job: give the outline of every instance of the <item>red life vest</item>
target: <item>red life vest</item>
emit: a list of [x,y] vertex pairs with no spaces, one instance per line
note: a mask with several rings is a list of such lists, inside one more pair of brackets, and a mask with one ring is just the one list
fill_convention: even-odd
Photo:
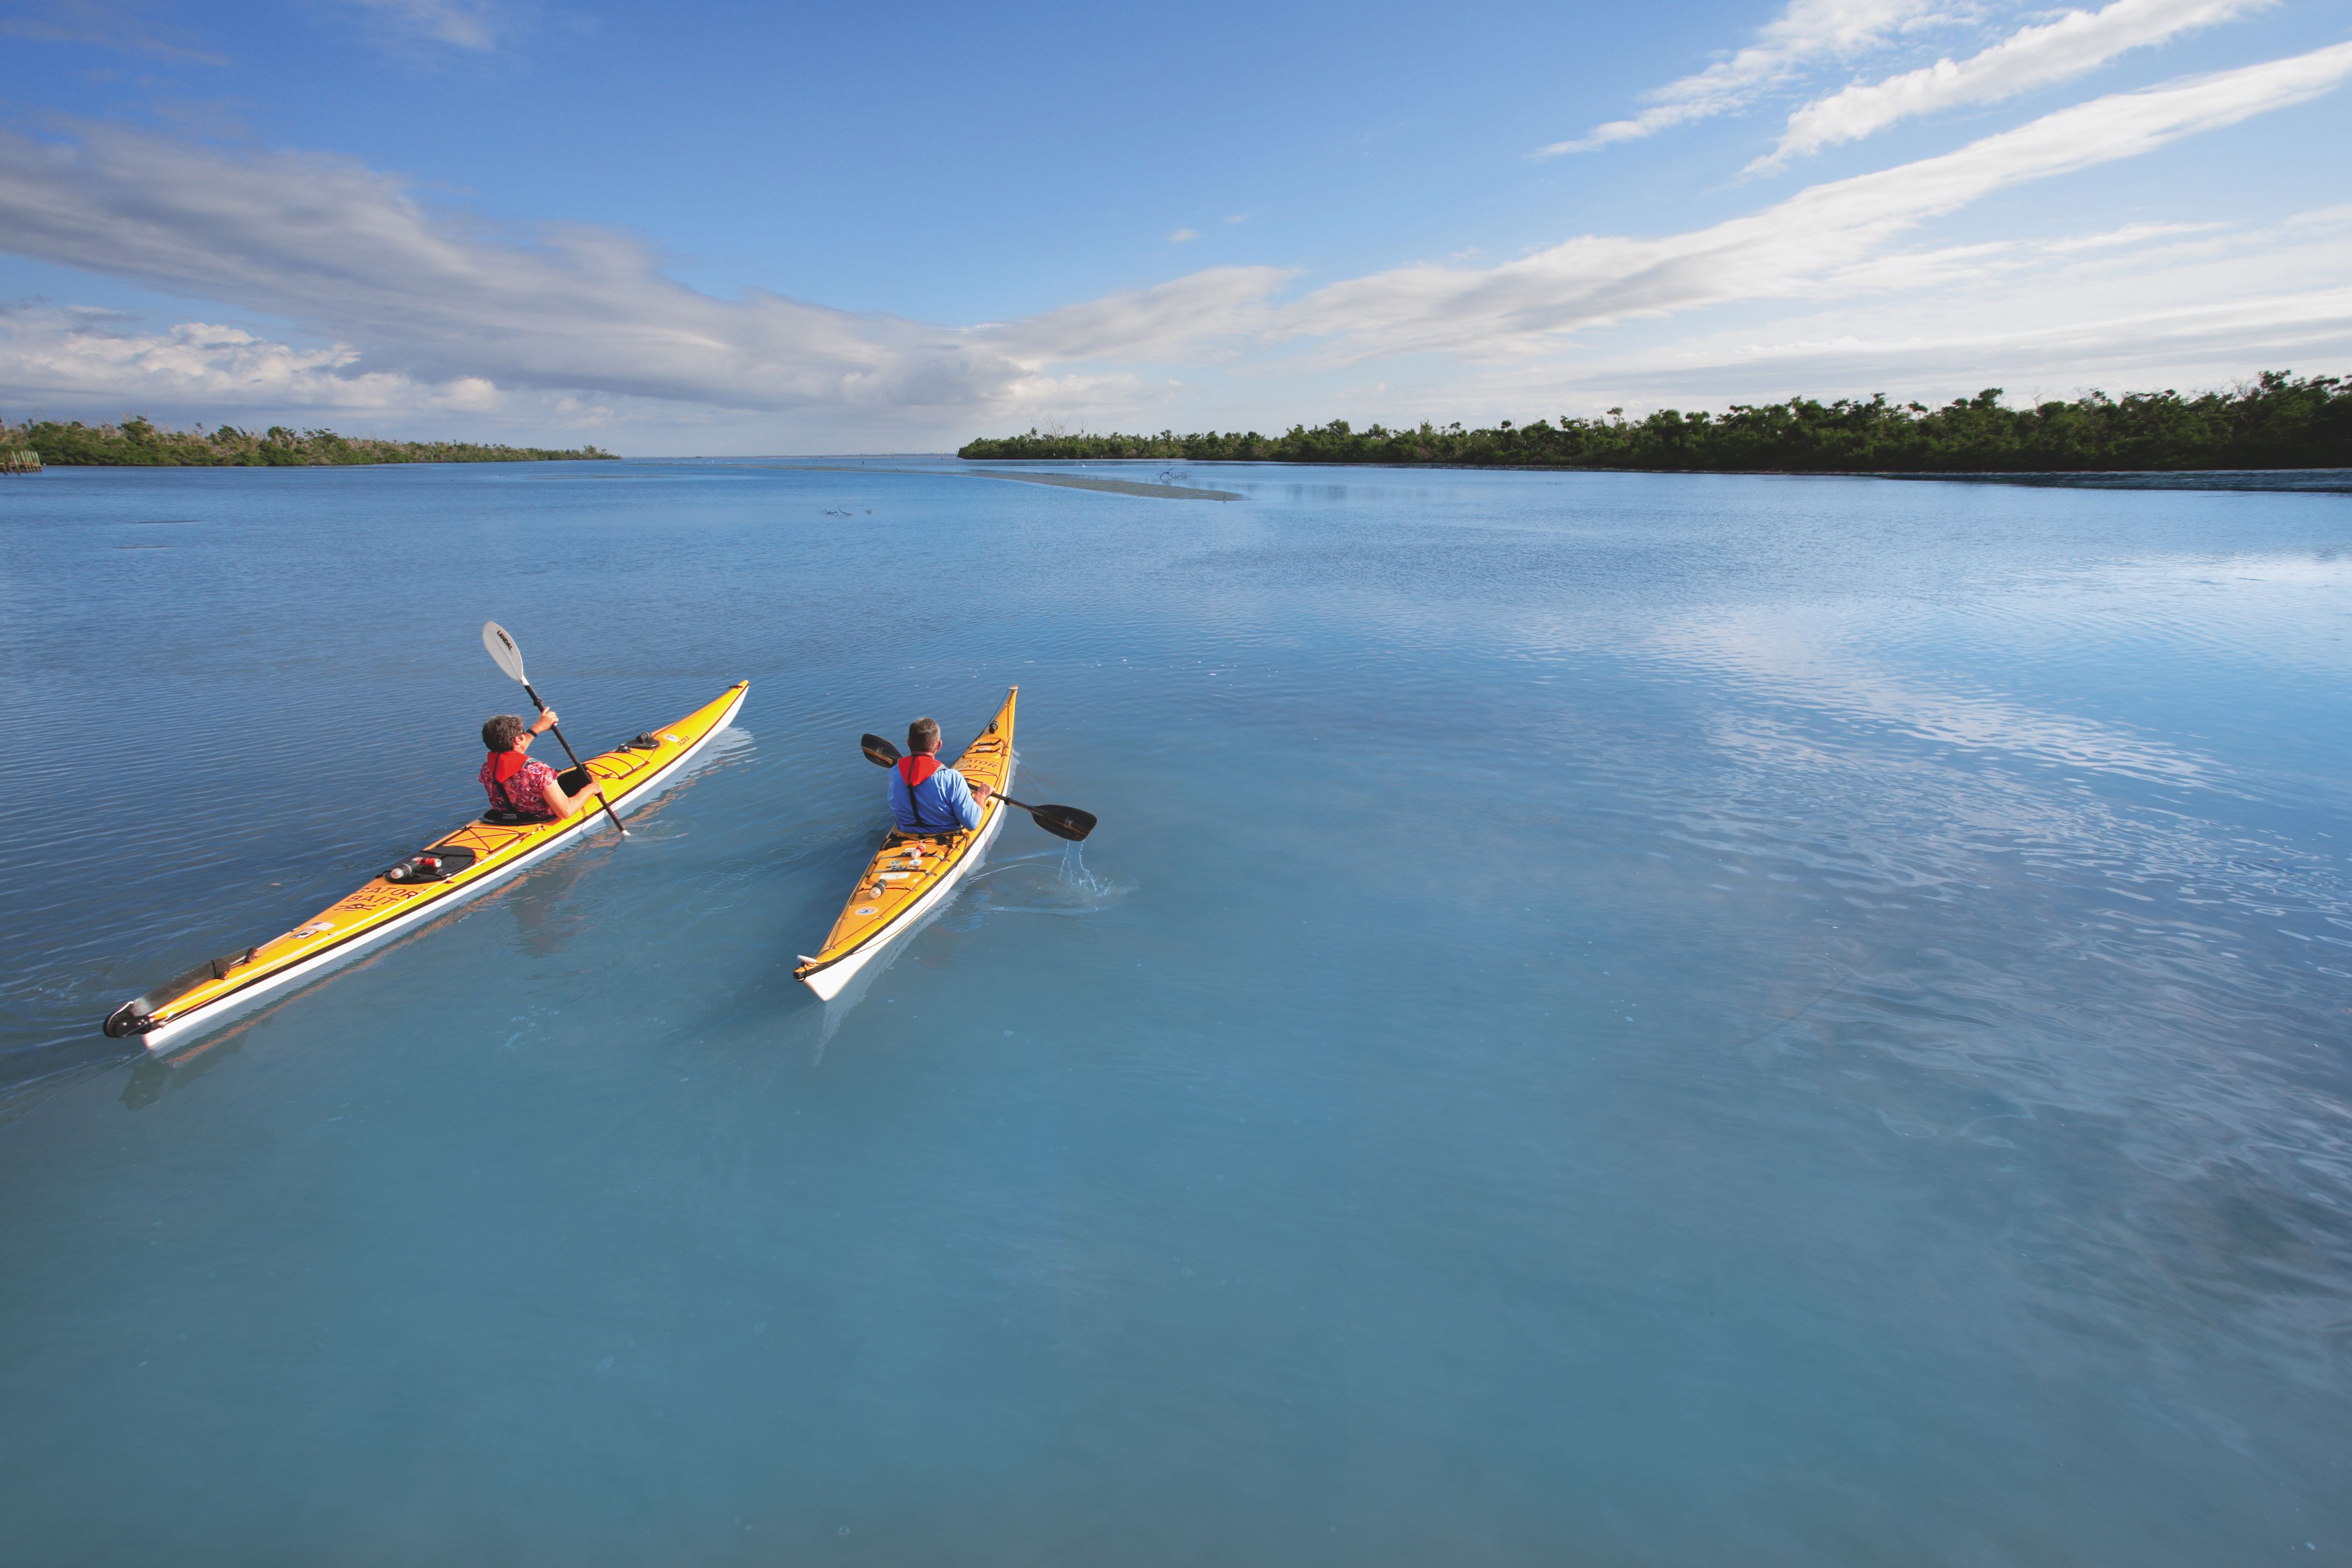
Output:
[[909,813],[914,818],[918,831],[929,827],[924,818],[915,794],[916,787],[940,771],[940,765],[935,754],[917,754],[903,757],[897,765],[897,770],[907,787]]
[[523,753],[510,750],[491,754],[490,763],[493,787],[499,799],[509,812],[516,810],[511,797],[508,795],[505,786],[508,781],[523,772],[530,760]]

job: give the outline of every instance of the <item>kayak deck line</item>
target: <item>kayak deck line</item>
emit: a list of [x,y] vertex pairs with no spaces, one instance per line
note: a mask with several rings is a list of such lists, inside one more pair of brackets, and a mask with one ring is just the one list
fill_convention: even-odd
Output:
[[940,904],[965,873],[980,863],[1002,826],[1014,767],[1013,737],[1018,686],[1012,688],[994,718],[952,764],[969,782],[987,784],[992,788],[978,828],[946,834],[906,835],[894,827],[860,876],[818,955],[803,955],[793,974],[824,1000],[834,1000],[860,969]]
[[[197,967],[115,1009],[101,1027],[110,1037],[139,1037],[149,1053],[159,1055],[241,1013],[268,993],[344,963],[373,943],[498,884],[606,821],[601,812],[585,809],[562,821],[512,823],[478,818],[429,844],[419,855],[443,857],[456,868],[440,879],[396,879],[383,874],[279,937]],[[749,689],[745,680],[676,722],[586,761],[584,765],[616,812],[645,804],[690,763],[732,721]],[[414,866],[413,856],[394,869]]]

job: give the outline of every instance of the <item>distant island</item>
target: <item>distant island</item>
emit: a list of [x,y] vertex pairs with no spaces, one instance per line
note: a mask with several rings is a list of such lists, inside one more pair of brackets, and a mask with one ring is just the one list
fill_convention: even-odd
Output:
[[85,426],[81,423],[32,422],[11,426],[0,420],[0,450],[21,450],[37,455],[37,466],[308,466],[615,459],[618,455],[590,446],[569,451],[463,442],[414,442],[344,437],[328,429],[296,430],[278,426],[256,434],[226,424],[209,432],[198,428],[177,430],[157,426],[144,417],[131,417],[117,425]]
[[2352,379],[2268,372],[2232,391],[2186,396],[2171,390],[2112,398],[2100,392],[2023,409],[2002,406],[2000,387],[1936,408],[1885,397],[1735,405],[1721,415],[1662,410],[1630,422],[1615,408],[1601,419],[1572,418],[1466,430],[1460,425],[1355,430],[1344,420],[1268,437],[1255,432],[1144,436],[1039,434],[973,440],[957,453],[964,459],[1183,458],[1192,460],[1747,472],[1998,473],[2352,468]]

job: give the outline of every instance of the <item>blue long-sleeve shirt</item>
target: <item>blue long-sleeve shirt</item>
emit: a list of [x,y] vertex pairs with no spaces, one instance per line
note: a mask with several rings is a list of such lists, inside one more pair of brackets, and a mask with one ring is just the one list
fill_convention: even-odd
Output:
[[887,783],[887,798],[899,830],[943,832],[958,826],[967,830],[979,828],[982,818],[982,809],[960,772],[941,765],[915,789],[914,795],[923,819],[919,829],[902,772],[893,766]]

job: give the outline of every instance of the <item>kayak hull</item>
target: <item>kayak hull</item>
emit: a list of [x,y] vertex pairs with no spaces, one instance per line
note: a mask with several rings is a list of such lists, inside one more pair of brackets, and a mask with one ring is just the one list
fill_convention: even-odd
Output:
[[822,999],[830,1003],[850,984],[858,973],[891,949],[899,939],[921,926],[931,912],[947,901],[963,875],[980,863],[1002,824],[1002,813],[992,813],[976,836],[978,840],[953,874],[943,878],[887,930],[853,952],[800,978]]
[[[151,1055],[166,1055],[249,1013],[253,1008],[373,950],[389,939],[464,903],[610,824],[602,810],[593,807],[559,823],[514,825],[471,823],[429,846],[442,851],[473,849],[479,856],[468,868],[442,882],[396,885],[380,877],[296,930],[215,965],[206,982],[156,1009],[146,1024],[128,1028]],[[647,752],[626,747],[587,759],[590,773],[604,782],[614,813],[625,816],[667,792],[732,722],[749,689],[739,683],[715,701],[654,734],[659,745]],[[109,1020],[108,1033],[131,1005]]]
[[[821,952],[804,958],[793,973],[827,1003],[847,989],[855,978],[947,902],[961,881],[981,864],[1010,809],[1001,797],[1012,785],[1014,764],[1013,743],[1018,689],[1013,687],[991,723],[952,764],[970,781],[988,783],[993,792],[982,808],[982,826],[968,832],[909,838],[894,831],[866,869]],[[927,869],[916,874],[903,869],[911,852],[919,856]]]

